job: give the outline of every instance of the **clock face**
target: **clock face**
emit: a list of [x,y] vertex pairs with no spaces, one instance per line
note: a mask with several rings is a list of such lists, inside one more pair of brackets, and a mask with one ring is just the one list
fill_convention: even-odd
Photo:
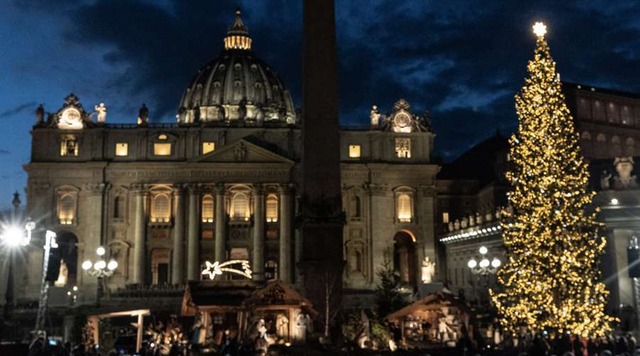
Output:
[[395,116],[394,120],[394,124],[399,127],[408,127],[411,121],[410,116],[405,113],[399,113]]
[[81,116],[80,112],[74,108],[67,108],[61,113],[59,122],[58,127],[61,129],[82,129],[83,127]]

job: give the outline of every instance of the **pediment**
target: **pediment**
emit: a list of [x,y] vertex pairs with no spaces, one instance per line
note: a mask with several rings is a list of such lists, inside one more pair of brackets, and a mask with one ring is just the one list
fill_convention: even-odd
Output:
[[293,165],[294,161],[275,152],[244,139],[241,139],[214,151],[198,159],[197,162],[237,163],[272,163]]

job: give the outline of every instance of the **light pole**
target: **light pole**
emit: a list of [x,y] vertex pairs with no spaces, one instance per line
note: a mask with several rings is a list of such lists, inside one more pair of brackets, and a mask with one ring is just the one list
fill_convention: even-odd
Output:
[[501,261],[497,257],[493,257],[491,261],[487,258],[488,248],[482,245],[479,249],[480,256],[478,261],[473,256],[468,262],[468,266],[473,274],[480,275],[486,278],[486,283],[485,287],[488,288],[488,274],[495,274],[501,265]]
[[97,278],[98,286],[96,301],[96,305],[99,306],[101,297],[103,292],[103,279],[112,275],[118,266],[117,260],[111,259],[107,262],[104,258],[106,251],[104,247],[101,246],[96,249],[96,254],[98,255],[98,259],[93,262],[90,260],[85,260],[82,265],[82,269],[92,276]]

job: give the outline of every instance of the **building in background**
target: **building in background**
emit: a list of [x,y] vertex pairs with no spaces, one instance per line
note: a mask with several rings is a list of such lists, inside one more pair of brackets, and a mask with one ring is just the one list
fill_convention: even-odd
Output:
[[[601,232],[607,238],[607,246],[601,264],[604,279],[610,294],[608,308],[613,314],[622,315],[621,310],[638,309],[638,292],[634,288],[634,281],[629,276],[628,248],[633,236],[638,236],[640,229],[640,220],[637,213],[640,191],[637,183],[633,157],[638,155],[636,144],[640,138],[640,95],[591,87],[586,85],[567,83],[563,87],[569,108],[574,117],[583,155],[589,160],[591,176],[590,188],[597,193],[593,201],[593,208],[601,208],[599,219],[607,225]],[[474,274],[467,264],[470,259],[480,257],[479,248],[484,245],[489,251],[487,257],[504,259],[500,226],[500,209],[508,208],[506,194],[508,187],[504,178],[504,173],[508,163],[508,140],[498,134],[474,147],[450,164],[444,165],[438,177],[437,233],[446,267],[443,273],[447,285],[454,291],[462,291],[468,300],[484,303],[488,302],[486,290],[495,285],[495,276],[491,272]],[[622,318],[628,328],[632,322]]]
[[[96,279],[81,271],[81,262],[93,257],[98,246],[104,246],[108,256],[119,262],[114,274],[106,279],[111,301],[133,308],[135,303],[149,304],[145,294],[155,296],[162,290],[163,302],[152,306],[176,310],[182,301],[182,290],[188,281],[201,280],[206,261],[248,260],[257,284],[276,279],[295,284],[299,283],[304,239],[298,227],[300,185],[302,173],[301,121],[290,95],[276,73],[252,50],[252,38],[238,13],[224,40],[224,48],[219,56],[200,69],[177,102],[177,124],[156,123],[144,104],[128,124],[109,124],[104,104],[95,105],[95,110],[87,110],[76,95],[70,94],[59,109],[46,116],[42,109],[32,132],[32,160],[24,167],[28,173],[28,210],[39,225],[58,233],[61,263],[51,294],[53,304],[73,286],[79,286],[79,302],[94,302],[98,288]],[[421,283],[420,264],[427,257],[437,262],[434,225],[436,188],[434,179],[440,167],[432,161],[434,135],[427,117],[415,114],[406,100],[398,100],[385,115],[376,108],[370,111],[371,125],[364,127],[343,127],[340,132],[340,154],[343,203],[345,219],[343,245],[345,297],[354,304],[370,297],[377,283],[376,270],[388,259],[406,286],[413,290]],[[32,247],[28,257],[21,294],[25,300],[36,300],[40,289],[42,250]]]

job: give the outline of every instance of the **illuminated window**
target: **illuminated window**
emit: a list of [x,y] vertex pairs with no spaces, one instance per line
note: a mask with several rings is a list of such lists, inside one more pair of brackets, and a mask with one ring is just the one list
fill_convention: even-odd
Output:
[[361,146],[359,145],[349,145],[349,157],[352,158],[360,158],[361,156]]
[[398,221],[403,222],[411,222],[412,218],[412,200],[410,195],[406,193],[400,193],[397,198],[397,215]]
[[215,150],[215,142],[203,142],[202,145],[202,154],[205,155]]
[[395,141],[395,149],[396,157],[401,158],[410,158],[411,156],[411,142],[410,138],[396,138]]
[[159,193],[153,197],[151,208],[151,222],[169,222],[171,216],[170,205],[170,199],[167,193]]
[[210,223],[214,221],[214,197],[211,195],[205,195],[202,200],[202,222],[206,223]]
[[159,156],[167,156],[171,155],[171,143],[154,143],[154,155]]
[[619,109],[617,105],[613,103],[608,103],[607,108],[607,113],[608,121],[614,123],[619,123],[620,121],[620,116]]
[[234,220],[241,220],[248,221],[250,213],[249,212],[249,200],[246,194],[242,193],[236,193],[232,199],[231,208],[231,218]]
[[165,285],[169,283],[169,267],[171,252],[167,249],[154,249],[151,254],[151,262],[152,280],[152,284],[157,285]]
[[449,222],[449,213],[447,212],[443,212],[442,216],[442,220],[444,224],[448,224]]
[[594,119],[598,121],[604,121],[605,119],[605,108],[603,103],[597,100],[593,102],[593,107],[592,111]]
[[628,125],[632,125],[633,123],[633,119],[632,112],[630,107],[625,105],[626,106],[622,106],[621,111],[621,119],[622,123]]
[[124,156],[128,156],[128,143],[116,143],[115,150],[115,155],[123,157]]
[[267,196],[266,201],[266,221],[269,222],[277,222],[278,220],[278,199],[275,195],[271,194]]
[[76,135],[66,135],[62,137],[60,149],[60,156],[78,156],[78,141]]
[[167,140],[168,138],[169,137],[165,134],[160,134],[158,137],[159,140]]
[[76,208],[76,194],[71,192],[67,192],[59,194],[58,207],[58,215],[59,223],[63,225],[70,225],[74,223],[75,214]]

